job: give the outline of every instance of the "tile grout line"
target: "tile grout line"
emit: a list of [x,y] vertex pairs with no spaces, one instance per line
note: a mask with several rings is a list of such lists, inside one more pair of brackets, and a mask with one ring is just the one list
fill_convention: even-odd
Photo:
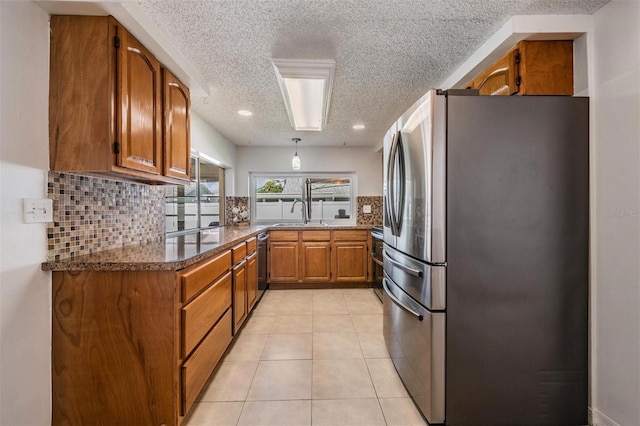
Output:
[[[356,329],[353,318],[354,315],[366,315],[372,313],[352,312],[341,290],[341,296],[339,300],[342,301],[347,309],[347,314],[341,314],[330,312],[315,312],[314,307],[314,303],[316,296],[319,292],[314,291],[310,315],[299,313],[278,313],[282,305],[288,302],[286,297],[282,297],[278,301],[270,302],[268,310],[275,312],[273,315],[252,315],[249,319],[254,317],[258,318],[264,316],[273,317],[273,321],[268,329],[265,333],[267,337],[257,360],[257,366],[252,376],[251,381],[242,401],[242,406],[236,425],[240,424],[240,420],[246,409],[248,395],[255,381],[260,364],[267,361],[310,360],[307,358],[283,359],[266,360],[262,359],[265,354],[272,336],[282,334],[297,335],[310,333],[274,333],[275,322],[275,318],[279,316],[296,315],[301,315],[310,316],[311,324],[311,368],[310,375],[311,393],[309,401],[310,405],[310,424],[313,424],[313,397],[314,383],[313,378],[315,362],[319,360],[314,355],[314,348],[319,343],[315,341],[315,335],[314,326],[317,320],[317,316],[347,315],[353,330],[348,332],[348,334],[353,334],[358,342],[359,357],[355,358],[328,358],[322,361],[351,360],[360,359],[364,362],[384,422],[388,424],[387,420],[381,405],[380,397],[374,383],[370,368],[364,353],[362,342],[359,337],[359,333]],[[333,334],[342,334],[337,330],[332,331],[319,331],[318,334],[326,333]],[[360,333],[373,333],[375,332],[365,330]],[[290,401],[288,400],[263,400],[266,401]],[[340,399],[350,399],[348,398],[337,398]]]
[[383,409],[380,401],[380,397],[378,393],[378,391],[374,383],[373,378],[371,375],[371,371],[368,364],[365,359],[365,362],[370,379],[371,379],[375,394],[376,394],[376,400],[380,409],[381,414],[382,414],[385,425],[388,425],[388,423]]

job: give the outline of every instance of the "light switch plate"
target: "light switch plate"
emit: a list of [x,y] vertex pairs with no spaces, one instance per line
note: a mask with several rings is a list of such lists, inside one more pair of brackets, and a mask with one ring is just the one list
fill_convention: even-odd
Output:
[[49,199],[24,199],[24,217],[25,223],[45,223],[53,221],[52,210],[53,212],[53,200]]
[[368,214],[370,214],[372,212],[371,207],[371,205],[364,205],[362,211],[363,209],[363,213]]

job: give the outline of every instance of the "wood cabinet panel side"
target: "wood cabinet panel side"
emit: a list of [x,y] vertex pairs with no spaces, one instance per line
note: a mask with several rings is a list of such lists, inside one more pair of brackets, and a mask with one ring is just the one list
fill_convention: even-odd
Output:
[[177,359],[177,297],[175,273],[171,271],[117,272],[84,271],[79,273],[53,272],[52,291],[52,424],[177,424],[179,397]]
[[521,78],[521,89],[519,94],[526,95],[573,95],[574,90],[573,83],[573,40],[557,40],[555,41],[525,41],[520,43],[521,61],[519,70]]
[[49,130],[50,170],[65,171],[87,170],[92,171],[109,170],[114,158],[112,149],[115,133],[114,113],[115,109],[115,84],[116,54],[113,42],[115,34],[115,19],[104,17],[51,16],[50,58]]

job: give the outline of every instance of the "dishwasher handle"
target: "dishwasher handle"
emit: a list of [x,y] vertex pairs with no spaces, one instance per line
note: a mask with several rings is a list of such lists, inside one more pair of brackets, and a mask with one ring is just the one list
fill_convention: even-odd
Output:
[[260,241],[265,241],[269,239],[269,234],[267,233],[262,233],[257,236],[257,239]]

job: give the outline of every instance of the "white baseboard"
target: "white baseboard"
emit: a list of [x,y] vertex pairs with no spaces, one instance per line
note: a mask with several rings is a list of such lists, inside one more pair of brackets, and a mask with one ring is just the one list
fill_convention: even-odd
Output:
[[601,412],[596,409],[589,408],[589,424],[593,426],[621,426],[613,420]]

